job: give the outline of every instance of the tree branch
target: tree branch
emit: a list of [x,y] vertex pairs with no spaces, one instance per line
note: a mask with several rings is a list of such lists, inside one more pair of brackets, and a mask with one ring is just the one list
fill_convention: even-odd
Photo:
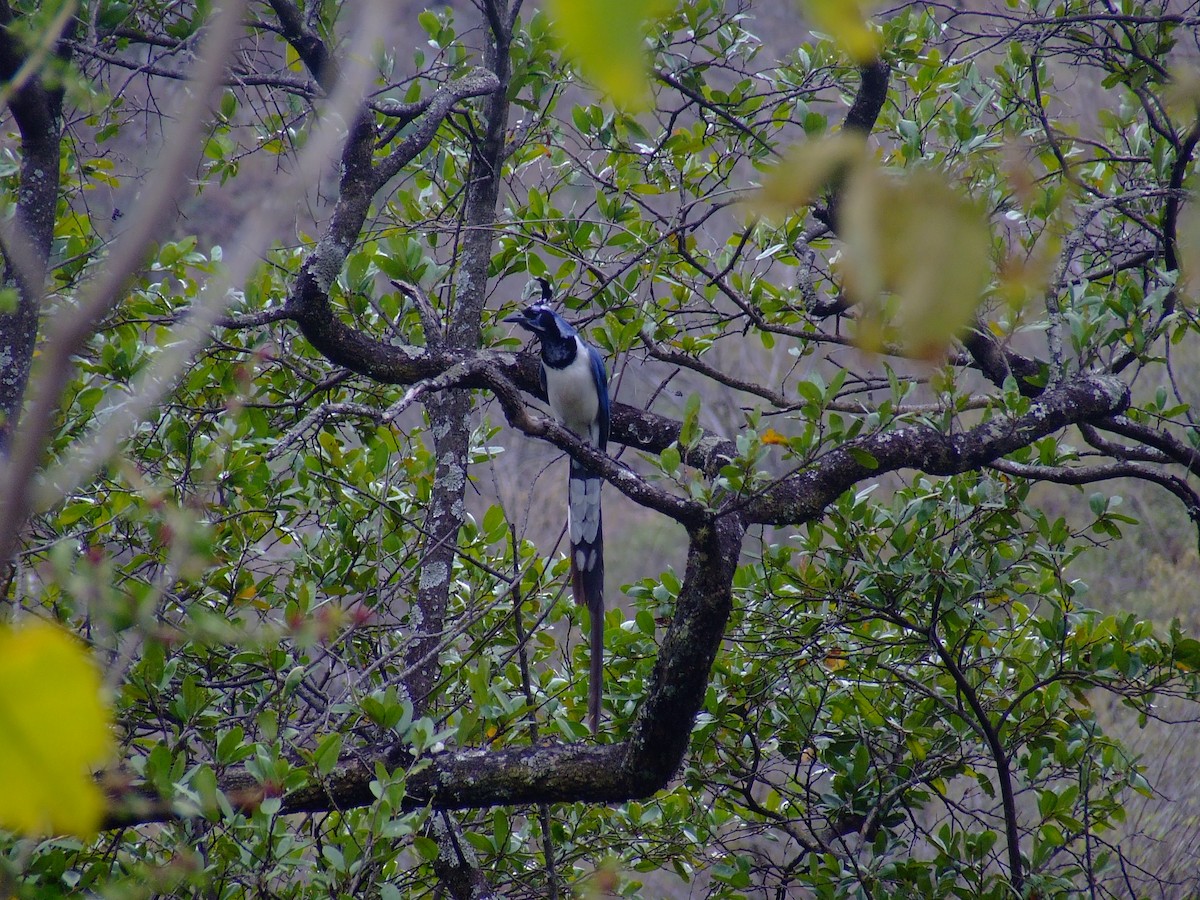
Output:
[[[51,247],[60,180],[59,143],[62,132],[63,86],[47,87],[18,36],[11,31],[12,13],[5,2],[0,13],[0,82],[7,82],[2,93],[20,134],[20,163],[13,228],[6,223],[0,229],[4,261],[3,284],[17,287],[17,310],[0,314],[0,403],[0,459],[7,454],[25,395],[36,342],[45,275]],[[59,58],[65,61],[70,55],[64,40],[54,41]],[[67,39],[76,19],[68,17],[63,37]]]
[[[689,529],[689,559],[672,620],[664,636],[646,696],[624,741],[607,745],[573,743],[498,750],[462,748],[424,757],[407,780],[406,808],[462,809],[555,802],[613,803],[647,797],[666,786],[685,757],[694,720],[702,704],[713,664],[732,608],[732,584],[745,528],[735,517],[724,517]],[[376,800],[371,788],[377,762],[398,770],[416,762],[399,746],[340,765],[329,776],[282,797],[281,814],[328,811],[368,805]],[[137,789],[113,792],[103,828],[110,829],[177,818],[180,814],[166,801]],[[227,776],[220,785],[235,809],[255,809],[265,795],[264,788],[246,771]]]
[[1122,410],[1129,404],[1129,389],[1114,376],[1082,375],[1043,393],[1023,415],[998,417],[959,434],[947,434],[927,425],[910,425],[894,431],[881,432],[836,449],[810,467],[793,474],[752,501],[744,513],[751,522],[776,525],[793,525],[807,522],[820,515],[827,505],[856,483],[904,468],[914,468],[933,475],[951,475],[977,468],[1073,423],[1101,420]]

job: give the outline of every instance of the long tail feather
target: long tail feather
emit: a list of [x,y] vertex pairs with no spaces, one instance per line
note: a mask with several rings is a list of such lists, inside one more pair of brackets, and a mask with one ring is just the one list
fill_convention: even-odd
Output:
[[590,637],[589,724],[593,735],[598,733],[601,715],[601,705],[603,684],[604,628],[604,601],[602,593],[596,596],[594,602],[589,596],[589,609],[591,622]]
[[569,489],[569,527],[571,546],[571,567],[572,591],[576,604],[588,606],[591,621],[590,632],[589,722],[593,735],[599,731],[603,677],[604,584],[603,534],[600,495],[602,480],[594,475],[585,467],[571,459]]

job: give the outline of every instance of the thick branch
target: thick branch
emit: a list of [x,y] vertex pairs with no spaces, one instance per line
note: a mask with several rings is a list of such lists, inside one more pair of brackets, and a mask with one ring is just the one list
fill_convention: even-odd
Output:
[[[569,744],[495,751],[472,749],[437,754],[409,779],[409,803],[440,808],[465,808],[546,802],[617,802],[647,796],[667,784],[682,760],[731,608],[733,579],[745,526],[738,516],[725,516],[691,526],[688,564],[673,620],[667,631],[646,698],[625,742],[608,746]],[[874,436],[834,452],[764,495],[750,512],[759,520],[779,524],[798,522],[815,515],[853,483],[907,466],[945,476],[977,467],[1071,423],[1113,415],[1129,402],[1124,384],[1107,376],[1082,376],[1045,393],[1024,415],[990,421],[961,434],[947,435],[927,426],[913,426]],[[283,813],[312,812],[363,805],[374,801],[370,789],[375,758],[345,765],[327,779],[284,797]],[[172,812],[162,803],[115,806],[107,824],[112,827],[168,817]],[[246,772],[226,780],[222,789],[251,807],[261,799],[261,791]],[[396,755],[379,757],[396,768],[409,761]],[[867,466],[867,453],[879,464]]]
[[1047,374],[1040,363],[1001,345],[986,329],[985,325],[978,325],[963,336],[963,345],[985,377],[995,385],[1002,386],[1009,375],[1016,380],[1019,391],[1025,396],[1037,396],[1043,389]]
[[865,135],[871,132],[886,100],[891,68],[883,61],[876,61],[860,67],[860,85],[854,101],[843,122],[843,130],[857,131]]
[[[0,314],[0,455],[6,453],[22,404],[34,352],[44,276],[50,252],[59,186],[59,144],[62,128],[63,86],[46,87],[39,72],[28,73],[17,84],[16,80],[29,61],[22,43],[9,29],[13,14],[5,2],[0,10],[0,82],[11,83],[8,105],[20,135],[20,165],[14,221],[16,228],[3,228],[4,286],[15,285],[19,293],[16,311]],[[64,61],[69,54],[63,41],[57,42],[57,52]]]
[[[745,528],[732,516],[691,529],[688,561],[673,620],[667,630],[646,696],[626,740],[612,745],[556,744],[502,750],[464,749],[435,754],[421,761],[425,765],[408,778],[406,806],[454,809],[553,802],[613,803],[647,797],[666,786],[685,757],[695,716],[699,711],[732,607],[732,584]],[[340,765],[329,777],[285,796],[280,811],[289,814],[351,808],[371,804],[375,798],[370,787],[377,761],[397,770],[413,762],[398,750]],[[168,803],[134,793],[114,800],[104,826],[111,829],[176,817]],[[249,773],[239,772],[223,781],[221,787],[236,808],[253,809],[265,794]]]
[[790,476],[758,498],[745,512],[750,521],[775,525],[793,525],[811,521],[846,490],[861,481],[908,467],[936,475],[953,475],[983,466],[1068,425],[1101,420],[1122,411],[1129,403],[1128,387],[1113,376],[1083,375],[1043,393],[1022,416],[999,417],[961,433],[947,434],[927,425],[912,425],[893,431],[884,431],[834,450],[812,466]]
[[[439,374],[439,369],[418,364],[424,353],[418,348],[405,348],[398,354],[384,353],[387,346],[352,329],[340,321],[330,307],[328,292],[359,236],[376,192],[402,167],[418,155],[432,139],[440,123],[459,101],[498,89],[496,76],[484,69],[476,69],[464,76],[439,88],[413,130],[377,169],[373,164],[374,130],[370,117],[363,113],[354,123],[342,157],[342,174],[337,205],[324,235],[306,261],[287,301],[287,310],[316,349],[333,362],[389,383],[408,383]],[[420,371],[400,374],[415,363]],[[398,357],[381,364],[385,356]]]
[[[886,62],[878,60],[860,67],[860,85],[854,101],[843,122],[843,132],[857,133],[865,140],[872,130],[886,100],[891,70]],[[832,177],[829,197],[825,209],[814,209],[813,214],[818,220],[834,230],[838,231],[838,212],[846,174],[843,170]]]
[[321,86],[328,91],[338,75],[336,62],[329,52],[325,43],[319,36],[305,25],[303,13],[296,5],[285,0],[267,0],[279,21],[282,35],[295,50],[309,71]]

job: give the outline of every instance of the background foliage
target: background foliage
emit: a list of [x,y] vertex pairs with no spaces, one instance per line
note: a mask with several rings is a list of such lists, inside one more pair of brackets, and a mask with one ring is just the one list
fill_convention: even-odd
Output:
[[[1200,227],[1193,196],[1200,90],[1197,4],[1018,0],[975,10],[908,2],[864,20],[837,3],[604,4],[500,2],[408,12],[396,4],[255,2],[217,14],[210,3],[0,1],[4,202],[2,587],[10,642],[45,621],[78,635],[99,670],[118,745],[101,771],[98,819],[27,826],[15,794],[1,798],[0,889],[7,896],[679,896],[950,897],[1191,895],[1199,849],[1179,735],[1194,735],[1200,644],[1194,639],[1197,304]],[[535,364],[501,321],[530,275],[554,279],[565,311],[609,357],[617,409],[606,493],[610,574],[604,734],[588,741],[582,616],[563,595],[561,451],[581,448],[540,418]],[[16,698],[41,677],[0,667],[0,693]],[[66,713],[40,700],[33,713],[53,745]],[[44,802],[60,811],[82,802],[70,792]]]

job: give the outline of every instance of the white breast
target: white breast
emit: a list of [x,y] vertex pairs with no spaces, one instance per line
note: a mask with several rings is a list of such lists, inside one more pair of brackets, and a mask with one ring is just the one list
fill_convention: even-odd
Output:
[[567,428],[582,437],[586,437],[594,443],[599,437],[591,433],[591,427],[598,413],[598,399],[591,365],[586,346],[576,336],[577,348],[576,358],[564,369],[546,369],[546,385],[549,405],[556,419]]

